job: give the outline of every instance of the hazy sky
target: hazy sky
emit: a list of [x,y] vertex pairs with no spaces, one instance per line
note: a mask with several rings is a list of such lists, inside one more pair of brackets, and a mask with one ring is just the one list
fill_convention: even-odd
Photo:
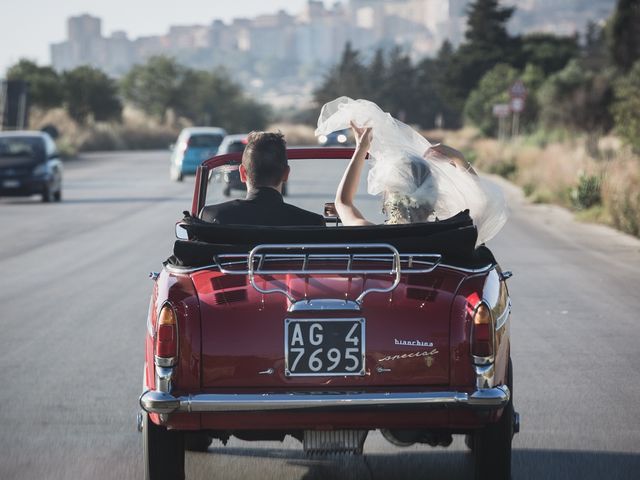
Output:
[[181,0],[175,1],[159,0],[0,0],[0,78],[4,75],[6,68],[24,56],[46,64],[50,62],[49,43],[66,40],[66,19],[70,16],[86,13],[102,18],[103,33],[108,35],[115,30],[124,30],[133,38],[144,35],[165,33],[170,25],[189,24],[209,24],[215,17],[226,20],[241,16],[252,16],[262,13],[272,13],[282,8],[296,14],[306,5],[306,0]]

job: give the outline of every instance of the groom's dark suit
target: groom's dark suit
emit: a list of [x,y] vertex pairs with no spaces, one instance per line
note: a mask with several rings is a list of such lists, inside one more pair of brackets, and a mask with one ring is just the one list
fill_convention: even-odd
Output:
[[323,216],[302,209],[284,202],[282,195],[275,188],[265,187],[258,187],[248,193],[246,199],[238,199],[219,204],[204,207],[199,215],[201,219],[209,222],[221,224],[281,226],[325,226],[325,221]]

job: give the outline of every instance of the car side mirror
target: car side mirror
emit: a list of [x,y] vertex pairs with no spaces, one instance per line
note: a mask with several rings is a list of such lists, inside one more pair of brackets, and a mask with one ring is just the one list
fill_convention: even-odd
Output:
[[184,225],[178,222],[175,226],[175,232],[176,238],[180,239],[181,240],[189,240],[189,237],[188,232]]

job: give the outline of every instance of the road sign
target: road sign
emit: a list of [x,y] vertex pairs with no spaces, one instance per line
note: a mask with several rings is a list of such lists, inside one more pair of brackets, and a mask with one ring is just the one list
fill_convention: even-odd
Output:
[[510,106],[507,104],[494,104],[493,107],[492,111],[494,116],[500,118],[504,118],[508,116],[510,112]]
[[525,99],[523,98],[515,97],[511,99],[509,106],[510,110],[515,113],[520,113],[524,110],[525,104]]
[[523,99],[526,98],[528,92],[524,84],[521,80],[518,80],[513,83],[509,90],[509,93],[512,99],[515,98],[519,98]]

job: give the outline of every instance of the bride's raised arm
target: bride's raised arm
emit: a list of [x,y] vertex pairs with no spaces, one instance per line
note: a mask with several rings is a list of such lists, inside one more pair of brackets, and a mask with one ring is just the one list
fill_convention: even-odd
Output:
[[366,219],[354,204],[354,200],[358,187],[365,159],[371,143],[372,128],[359,128],[351,121],[351,126],[356,142],[356,147],[352,158],[343,175],[336,192],[335,203],[336,210],[341,220],[344,225],[371,225],[372,223]]
[[472,175],[477,176],[477,174],[470,163],[466,160],[463,153],[445,144],[438,144],[432,146],[427,152],[427,156],[430,152],[434,152],[440,155],[434,155],[429,158],[434,159],[447,161],[455,167],[468,172]]

